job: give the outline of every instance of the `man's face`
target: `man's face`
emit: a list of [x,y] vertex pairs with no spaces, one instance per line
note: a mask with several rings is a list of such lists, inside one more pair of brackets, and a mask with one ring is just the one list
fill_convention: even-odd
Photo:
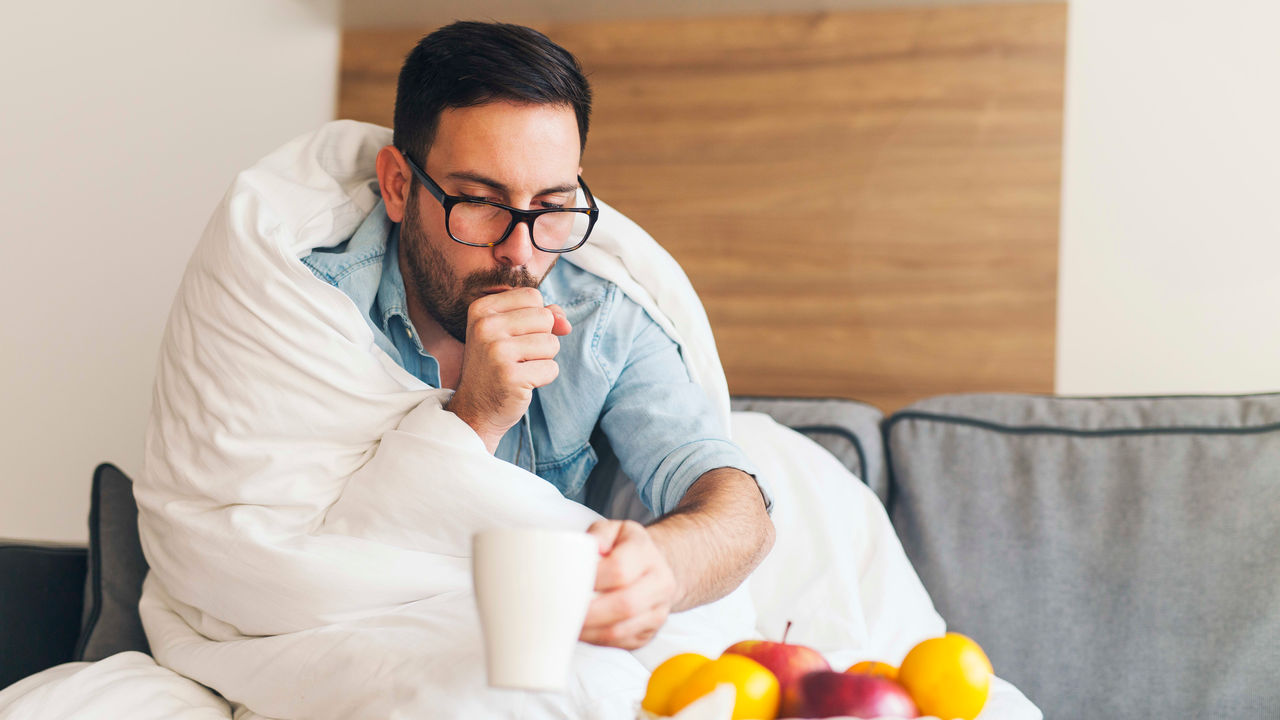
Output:
[[[577,186],[580,152],[577,118],[568,105],[534,105],[495,102],[467,108],[446,109],[441,115],[436,135],[422,169],[449,194],[495,201],[518,208],[536,209],[553,205],[573,206],[575,196],[562,188]],[[452,240],[446,231],[444,208],[415,181],[400,230],[401,251],[404,258],[406,290],[453,338],[465,343],[468,308],[473,301],[489,292],[519,287],[537,287],[559,257],[533,248],[527,225],[519,223],[505,242],[491,248],[465,246]]]

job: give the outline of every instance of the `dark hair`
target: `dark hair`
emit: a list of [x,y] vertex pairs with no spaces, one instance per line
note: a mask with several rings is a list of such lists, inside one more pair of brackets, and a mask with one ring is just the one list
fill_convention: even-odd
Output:
[[577,117],[581,146],[585,150],[591,102],[591,89],[575,57],[541,33],[528,27],[510,24],[461,21],[441,28],[424,37],[407,56],[399,75],[394,115],[394,144],[402,150],[414,153],[416,160],[423,163],[436,133],[441,112],[448,108],[468,107],[503,100],[541,104],[565,104],[572,107]]

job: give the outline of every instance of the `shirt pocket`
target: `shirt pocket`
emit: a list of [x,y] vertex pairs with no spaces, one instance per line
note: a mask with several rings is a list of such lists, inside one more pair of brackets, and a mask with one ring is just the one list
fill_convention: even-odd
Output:
[[580,503],[585,503],[585,488],[588,477],[597,463],[597,454],[589,442],[576,451],[560,459],[536,463],[535,471],[537,475],[552,484],[567,498]]

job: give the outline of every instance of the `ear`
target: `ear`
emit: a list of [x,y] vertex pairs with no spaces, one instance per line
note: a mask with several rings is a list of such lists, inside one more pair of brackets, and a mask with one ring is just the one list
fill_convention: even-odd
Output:
[[398,149],[390,144],[380,149],[376,158],[376,171],[381,194],[388,217],[392,222],[399,223],[403,221],[409,197],[411,182],[411,171]]

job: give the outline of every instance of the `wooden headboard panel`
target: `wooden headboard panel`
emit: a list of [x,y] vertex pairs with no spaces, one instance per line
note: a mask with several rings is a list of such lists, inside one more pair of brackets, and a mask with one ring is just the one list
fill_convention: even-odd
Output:
[[[539,27],[581,59],[597,95],[583,171],[596,193],[642,225],[682,263],[707,307],[733,393],[853,397],[891,410],[929,394],[971,391],[1052,392],[1066,4],[952,6],[784,16],[605,22]],[[339,116],[390,125],[398,66],[424,30],[349,30],[344,34]]]

